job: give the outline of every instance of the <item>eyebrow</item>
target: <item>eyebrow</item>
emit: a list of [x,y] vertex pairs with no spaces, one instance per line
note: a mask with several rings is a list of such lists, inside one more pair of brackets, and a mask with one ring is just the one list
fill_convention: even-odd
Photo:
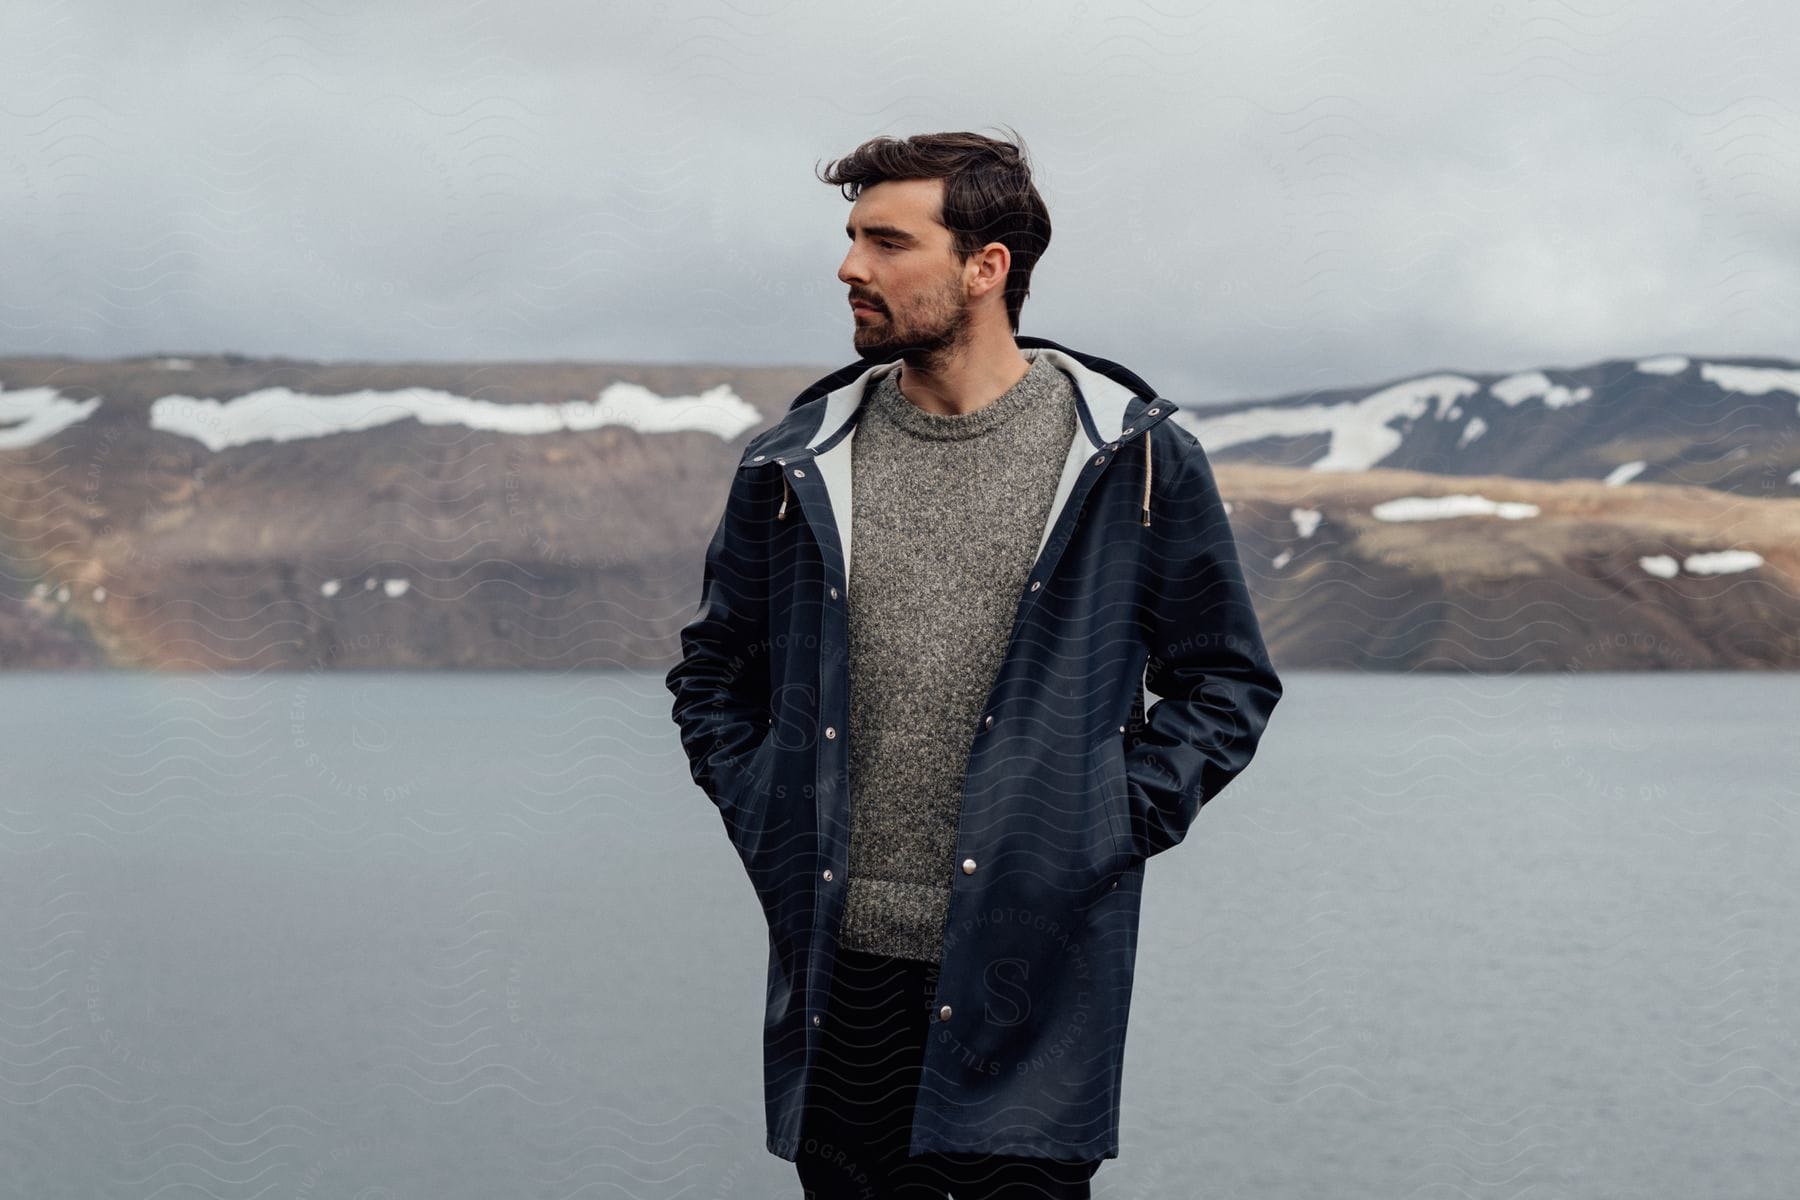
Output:
[[[915,235],[896,227],[884,225],[865,225],[864,232],[871,236],[891,239],[911,245],[917,245],[919,240]],[[855,235],[852,226],[847,224],[845,228],[846,235],[853,240]]]

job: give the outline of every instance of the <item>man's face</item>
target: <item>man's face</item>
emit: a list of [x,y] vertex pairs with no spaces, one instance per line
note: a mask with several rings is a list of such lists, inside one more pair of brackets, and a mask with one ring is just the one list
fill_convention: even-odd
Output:
[[854,347],[864,358],[887,358],[901,351],[904,359],[924,365],[939,352],[960,344],[968,335],[971,313],[965,286],[965,265],[954,256],[952,236],[940,221],[944,180],[890,180],[862,190],[846,224],[851,245],[837,275],[848,286],[850,302],[864,301],[870,308],[852,307]]

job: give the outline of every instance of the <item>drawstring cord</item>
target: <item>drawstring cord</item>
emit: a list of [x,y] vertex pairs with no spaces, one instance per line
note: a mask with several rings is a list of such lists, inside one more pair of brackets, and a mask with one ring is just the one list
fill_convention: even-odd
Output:
[[785,470],[783,470],[781,475],[783,484],[783,499],[777,514],[778,519],[785,519],[788,503],[789,487]]
[[1144,470],[1144,486],[1142,502],[1142,527],[1150,527],[1150,514],[1149,510],[1151,482],[1151,448],[1150,439],[1152,431],[1147,428],[1144,432],[1145,457]]

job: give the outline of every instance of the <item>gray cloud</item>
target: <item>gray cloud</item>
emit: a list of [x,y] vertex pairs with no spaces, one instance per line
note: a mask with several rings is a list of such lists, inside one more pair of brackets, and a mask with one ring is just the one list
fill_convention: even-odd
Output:
[[1196,402],[1379,379],[1436,367],[1496,370],[1671,351],[1791,355],[1800,307],[1800,120],[1789,48],[1800,43],[1800,13],[1770,0],[1719,10],[1647,2],[1586,11],[1558,3],[1207,6],[1063,4],[926,4],[878,11],[811,4],[207,5],[90,14],[62,4],[11,12],[0,56],[9,95],[0,113],[0,352],[110,355],[222,351],[328,358],[579,358],[839,364],[854,358],[838,267],[845,201],[811,172],[872,134],[1012,125],[1028,140],[1057,229],[1024,313],[1023,330],[1126,361],[1166,393]]

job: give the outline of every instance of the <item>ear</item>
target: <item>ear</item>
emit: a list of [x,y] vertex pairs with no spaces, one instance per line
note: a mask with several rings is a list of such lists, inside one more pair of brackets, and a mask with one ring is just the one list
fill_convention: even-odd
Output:
[[969,284],[971,295],[978,297],[993,289],[1003,289],[1010,271],[1010,250],[1001,242],[990,242],[968,260],[975,270]]

